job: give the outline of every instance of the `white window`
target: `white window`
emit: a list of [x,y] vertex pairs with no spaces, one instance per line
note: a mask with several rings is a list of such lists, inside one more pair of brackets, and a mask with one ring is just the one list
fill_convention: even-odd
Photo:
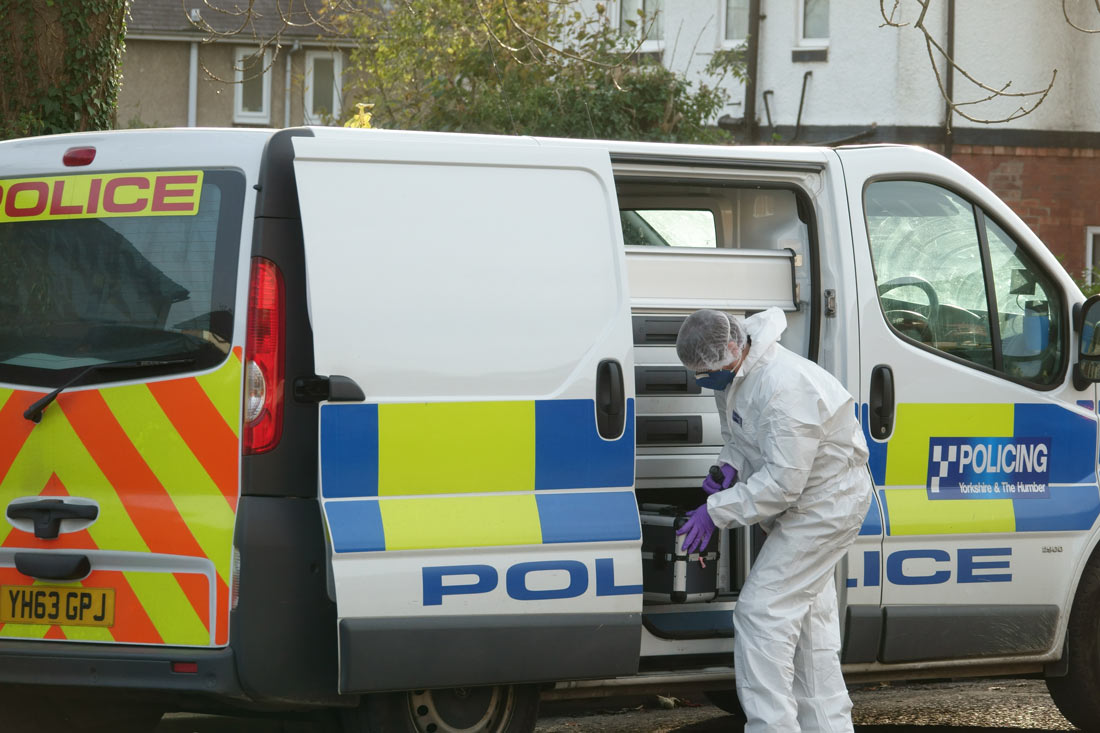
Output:
[[[664,0],[620,0],[620,31],[628,36],[642,39],[641,51],[646,52],[659,50],[663,47],[664,33]],[[644,18],[638,12],[644,13]]]
[[339,117],[341,109],[342,73],[342,56],[340,52],[320,51],[309,51],[306,55],[306,62],[304,100],[305,120],[306,124],[321,124],[330,123]]
[[269,124],[271,113],[271,51],[267,49],[261,51],[254,47],[237,47],[234,53],[234,97],[235,103],[234,122],[250,124]]
[[723,24],[724,30],[723,45],[732,47],[744,43],[748,37],[749,15],[749,0],[723,0],[722,4],[723,12]]
[[1084,273],[1086,285],[1092,285],[1100,282],[1100,227],[1095,226],[1086,228],[1085,272]]
[[799,28],[799,45],[806,46],[828,46],[829,34],[829,0],[799,0],[800,9],[798,14]]

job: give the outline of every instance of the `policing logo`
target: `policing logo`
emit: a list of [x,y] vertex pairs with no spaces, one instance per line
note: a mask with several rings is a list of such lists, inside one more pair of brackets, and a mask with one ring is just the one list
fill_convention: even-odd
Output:
[[1048,497],[1050,438],[930,438],[927,487],[929,499],[1019,499]]

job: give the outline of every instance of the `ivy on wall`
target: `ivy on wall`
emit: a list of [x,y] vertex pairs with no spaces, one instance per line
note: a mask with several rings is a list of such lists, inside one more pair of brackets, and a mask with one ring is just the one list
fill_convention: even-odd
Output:
[[113,126],[120,83],[120,69],[125,37],[125,22],[129,0],[0,0],[0,139],[33,135],[108,129]]

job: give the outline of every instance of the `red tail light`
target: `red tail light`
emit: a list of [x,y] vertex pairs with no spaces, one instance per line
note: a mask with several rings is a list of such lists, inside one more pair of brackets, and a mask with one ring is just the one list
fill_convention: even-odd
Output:
[[253,258],[251,266],[245,354],[245,383],[243,453],[247,455],[263,453],[271,450],[277,445],[281,435],[283,419],[285,332],[285,299],[283,278],[275,263],[263,258]]

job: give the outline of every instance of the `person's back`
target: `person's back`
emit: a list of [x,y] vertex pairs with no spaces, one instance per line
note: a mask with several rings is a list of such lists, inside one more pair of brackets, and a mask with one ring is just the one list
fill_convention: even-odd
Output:
[[747,482],[772,459],[773,470],[778,469],[782,475],[766,477],[776,483],[777,495],[769,501],[764,493],[754,492],[757,506],[746,506],[750,496],[738,496],[740,507],[736,520],[769,524],[791,504],[806,509],[813,502],[830,501],[830,482],[851,467],[864,464],[868,454],[853,399],[836,378],[818,365],[784,348],[778,340],[787,323],[781,312],[773,308],[744,320],[745,329],[751,341],[749,352],[728,389],[716,393],[726,446],[718,459],[738,468],[738,481]]

